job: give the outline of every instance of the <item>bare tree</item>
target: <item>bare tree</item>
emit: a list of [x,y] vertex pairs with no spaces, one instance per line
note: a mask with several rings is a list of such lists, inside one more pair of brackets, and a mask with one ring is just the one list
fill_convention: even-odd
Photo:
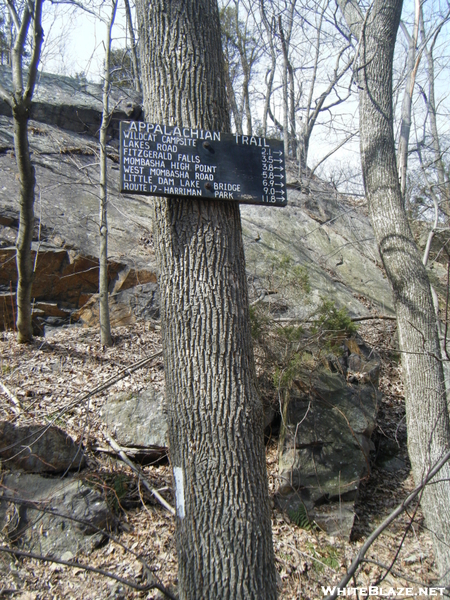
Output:
[[286,8],[286,13],[284,21],[281,14],[278,17],[278,32],[280,37],[283,59],[282,79],[283,117],[283,130],[284,148],[285,156],[289,156],[290,151],[295,158],[296,154],[296,138],[295,115],[295,91],[294,70],[290,58],[290,45],[292,33],[296,0],[291,0]]
[[[22,12],[18,12],[17,3],[13,0],[5,0],[15,28],[15,40],[11,55],[12,81],[12,91],[10,92],[0,86],[0,96],[11,108],[14,121],[14,146],[19,175],[20,188],[19,193],[20,221],[17,242],[17,267],[18,273],[17,296],[17,327],[19,343],[31,342],[33,335],[31,316],[31,297],[33,277],[33,265],[31,251],[34,223],[35,177],[35,169],[31,162],[28,138],[28,124],[32,99],[35,87],[43,38],[43,32],[41,24],[43,0],[30,0],[24,4]],[[24,51],[31,27],[32,47],[31,59],[26,70],[24,68]]]
[[[325,0],[312,7],[308,3],[297,0],[277,0],[271,3],[260,0],[258,8],[267,56],[268,67],[266,71],[263,119],[264,130],[267,131],[267,116],[271,119],[278,131],[282,134],[285,144],[285,153],[289,148],[289,155],[299,160],[300,170],[306,168],[311,138],[315,127],[320,124],[336,131],[333,116],[324,118],[350,97],[350,87],[344,83],[352,63],[352,50],[348,40],[336,20],[330,0]],[[281,117],[279,121],[271,105],[276,101],[281,107]],[[336,146],[344,145],[342,136],[337,135]],[[349,138],[348,127],[343,138]],[[277,61],[277,56],[282,56],[282,61]]]
[[268,46],[270,54],[270,65],[267,69],[265,77],[266,90],[264,97],[263,122],[262,128],[264,137],[267,135],[267,121],[270,111],[270,106],[277,62],[277,55],[275,47],[275,39],[276,23],[274,17],[270,18],[267,16],[264,3],[264,0],[260,0],[260,11],[267,39],[266,46]]
[[[450,445],[450,425],[439,338],[429,279],[410,229],[404,206],[399,182],[393,130],[392,83],[392,68],[395,43],[402,7],[402,0],[375,0],[366,11],[354,0],[337,0],[351,31],[358,42],[358,55],[354,73],[359,89],[360,115],[361,159],[369,211],[383,264],[392,287],[396,312],[405,387],[409,453],[415,480],[418,484],[436,463],[448,452]],[[422,504],[427,524],[432,534],[436,560],[442,585],[450,584],[450,532],[448,525],[450,518],[450,468],[447,462],[442,468],[440,476],[424,489]]]
[[409,33],[406,26],[403,22],[399,23],[408,43],[405,86],[402,103],[400,137],[398,148],[398,169],[400,177],[402,195],[405,202],[408,159],[409,142],[411,127],[412,100],[416,76],[421,57],[421,52],[417,52],[419,25],[419,17],[421,9],[420,0],[415,0],[415,4],[414,21],[412,34]]
[[[308,152],[313,129],[322,113],[327,112],[348,99],[350,95],[349,87],[342,97],[337,91],[337,85],[350,68],[354,57],[348,53],[350,45],[344,37],[340,36],[340,47],[336,54],[334,70],[328,75],[328,82],[326,86],[318,86],[318,80],[320,64],[323,59],[324,48],[323,39],[326,35],[324,28],[326,17],[326,12],[329,8],[330,0],[325,0],[315,16],[317,20],[313,46],[312,76],[304,84],[309,88],[305,96],[307,101],[301,102],[301,122],[299,135],[298,154],[300,173],[307,165]],[[321,87],[320,95],[316,88]],[[330,99],[334,93],[334,98]]]
[[[251,8],[240,0],[234,0],[233,5],[229,5],[221,10],[221,29],[224,42],[225,58],[227,70],[226,79],[228,101],[235,123],[237,132],[242,134],[244,115],[245,115],[246,129],[247,135],[252,135],[253,130],[250,87],[254,69],[262,53],[260,35],[252,20]],[[239,106],[236,96],[236,88],[240,88],[240,99]]]
[[130,38],[131,63],[133,71],[133,79],[135,90],[142,93],[139,65],[137,47],[136,39],[133,24],[131,9],[129,0],[124,0],[125,4],[127,27]]
[[108,231],[107,220],[107,132],[112,112],[110,110],[109,103],[111,74],[110,73],[110,63],[112,28],[114,23],[117,7],[118,0],[112,0],[110,20],[107,23],[107,33],[105,49],[103,93],[103,106],[102,119],[99,136],[100,152],[100,212],[99,235],[100,239],[99,254],[99,316],[100,322],[101,342],[103,346],[111,346],[112,342],[109,313],[108,290],[108,273],[107,250]]

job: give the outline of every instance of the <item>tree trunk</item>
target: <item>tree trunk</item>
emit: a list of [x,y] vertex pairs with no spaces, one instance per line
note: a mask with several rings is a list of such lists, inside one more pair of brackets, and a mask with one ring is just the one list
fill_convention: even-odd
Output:
[[237,134],[242,135],[243,133],[242,119],[242,115],[237,105],[236,98],[231,79],[230,75],[229,66],[228,62],[225,62],[225,82],[227,93],[227,97],[229,109],[233,117],[235,126],[235,130]]
[[246,125],[247,135],[251,136],[253,127],[252,126],[252,119],[250,101],[249,82],[250,84],[250,69],[247,64],[244,68],[243,64],[244,75],[243,88],[243,102],[245,111],[246,121]]
[[138,62],[137,48],[132,19],[131,9],[130,7],[129,0],[125,0],[125,4],[127,27],[129,32],[131,45],[131,58],[133,74],[133,79],[135,90],[140,93],[142,92]]
[[260,11],[264,26],[266,31],[268,43],[270,50],[271,64],[266,73],[266,90],[264,102],[263,117],[263,136],[267,136],[267,120],[270,109],[270,105],[276,66],[276,55],[274,43],[274,20],[272,20],[270,24],[266,13],[264,4],[264,0],[260,0]]
[[[430,47],[428,44],[423,16],[423,10],[421,6],[420,15],[420,31],[427,65],[428,97],[425,96],[429,122],[431,131],[431,148],[433,155],[433,163],[437,173],[438,186],[437,186],[437,194],[441,201],[440,208],[450,218],[450,182],[446,172],[445,165],[443,159],[444,153],[441,148],[440,138],[437,120],[437,108],[435,96],[435,75],[433,49],[443,24],[442,21],[430,42]],[[434,195],[436,190],[431,190]]]
[[[163,340],[166,376],[166,393],[171,461],[174,469],[177,504],[177,548],[179,564],[179,590],[181,600],[275,599],[276,586],[263,436],[262,406],[256,388],[249,323],[247,289],[239,208],[238,203],[180,198],[155,200],[155,230],[159,257]],[[229,130],[218,12],[216,0],[182,1],[138,0],[137,7],[142,53],[144,105],[147,122],[216,130]]]
[[406,189],[408,158],[409,141],[412,121],[412,100],[418,63],[420,60],[416,62],[416,52],[419,22],[420,0],[415,0],[415,18],[412,36],[408,33],[405,25],[402,24],[402,29],[408,42],[408,47],[405,88],[403,97],[401,113],[401,122],[400,137],[398,147],[398,168],[400,179],[402,197],[406,207]]
[[[31,103],[35,85],[43,38],[43,32],[41,24],[43,0],[36,0],[25,5],[21,15],[17,12],[15,4],[12,0],[7,0],[10,18],[15,28],[15,40],[11,53],[12,91],[8,91],[0,84],[0,97],[11,107],[14,123],[14,145],[20,185],[19,197],[20,217],[16,257],[18,275],[17,294],[17,317],[18,343],[29,343],[33,337],[31,317],[31,298],[33,278],[33,264],[31,256],[31,248],[34,225],[34,207],[35,173],[30,157],[27,128]],[[24,82],[23,61],[24,51],[31,23],[33,28],[30,60],[28,66],[26,79]]]
[[[371,219],[386,272],[392,286],[396,311],[405,387],[409,453],[416,483],[420,482],[434,464],[448,451],[450,444],[450,428],[436,320],[428,277],[410,229],[403,204],[396,163],[393,129],[392,98],[392,66],[395,41],[403,0],[376,0],[365,20],[355,0],[338,0],[353,35],[359,39],[362,26],[365,34],[361,37],[358,76],[360,100],[361,155],[364,181]],[[448,585],[450,581],[450,475],[450,466],[448,462],[439,476],[426,487],[421,501],[427,524],[432,534],[436,560],[441,578],[440,583]]]
[[27,130],[28,124],[28,109],[20,105],[13,108],[14,126],[14,144],[20,184],[19,200],[20,212],[20,222],[16,249],[16,258],[18,275],[17,294],[17,329],[18,333],[17,342],[22,343],[29,343],[33,337],[31,313],[31,298],[33,278],[33,264],[31,250],[34,226],[34,206],[35,172],[30,159]]
[[107,141],[107,131],[111,116],[109,108],[110,77],[111,34],[115,18],[118,0],[112,0],[112,9],[110,18],[107,28],[107,35],[104,66],[103,104],[102,119],[99,136],[100,156],[100,200],[99,223],[99,312],[101,343],[104,346],[111,346],[113,343],[111,335],[108,294],[108,263],[107,246],[108,238],[107,215],[107,153],[106,149]]

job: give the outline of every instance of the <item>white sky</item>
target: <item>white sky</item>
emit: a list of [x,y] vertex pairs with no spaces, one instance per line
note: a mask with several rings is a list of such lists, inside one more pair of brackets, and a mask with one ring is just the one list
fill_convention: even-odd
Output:
[[[78,9],[64,5],[55,6],[48,2],[44,4],[44,20],[43,24],[46,43],[43,50],[42,63],[42,70],[72,76],[83,72],[90,81],[101,81],[104,53],[104,41],[106,37],[106,24],[93,16]],[[349,144],[326,162],[325,170],[331,169],[334,164],[337,168],[359,164],[359,146],[356,138],[353,142]],[[322,136],[318,127],[311,142],[309,160],[310,166],[314,166],[334,145],[334,141],[329,139],[327,132]],[[115,25],[113,29],[113,47],[125,46],[127,34],[125,13],[123,3],[119,2]],[[106,9],[101,16],[107,21],[110,16],[110,2],[105,2]],[[405,0],[404,18],[407,18],[407,8],[411,2]],[[352,106],[357,115],[357,103],[355,97]],[[447,131],[447,120],[440,124]],[[444,84],[447,91],[447,77]],[[438,81],[439,89],[443,83]],[[448,37],[443,35],[444,42]],[[399,40],[403,36],[399,32]]]
[[[56,10],[45,2],[43,22],[45,41],[41,64],[44,71],[73,76],[78,73],[84,73],[90,81],[99,81],[101,77],[107,28],[106,24],[79,9],[74,12],[72,8],[60,6]],[[124,46],[126,42],[126,20],[123,6],[119,6],[113,31],[113,47]],[[103,11],[102,16],[106,19],[110,19],[110,12]]]

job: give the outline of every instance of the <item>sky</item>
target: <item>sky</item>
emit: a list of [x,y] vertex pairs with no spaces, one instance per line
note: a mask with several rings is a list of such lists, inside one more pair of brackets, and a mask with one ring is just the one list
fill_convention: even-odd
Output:
[[[41,68],[45,71],[72,76],[83,73],[91,81],[101,82],[105,48],[104,44],[107,28],[106,23],[85,12],[66,5],[57,5],[46,2],[43,23],[46,41],[43,51]],[[356,137],[352,142],[330,159],[317,173],[330,175],[330,169],[339,171],[342,165],[346,166],[359,165],[359,145]],[[328,129],[321,136],[321,130],[317,127],[310,147],[309,164],[312,168],[331,148]],[[119,6],[113,31],[113,47],[125,46],[127,41],[125,13],[123,3],[119,1]],[[105,2],[106,9],[101,16],[106,20],[110,18],[110,2]],[[357,101],[354,97],[352,107],[353,114],[357,114]],[[445,119],[440,126],[447,130],[448,123]],[[403,17],[408,19],[407,0]],[[447,93],[447,78],[443,79]],[[443,41],[447,43],[447,36],[442,35]],[[420,101],[420,97],[416,94],[416,101]],[[276,116],[281,120],[281,113]],[[445,59],[450,63],[450,57]],[[403,38],[400,32],[399,39]]]
[[[83,72],[90,81],[100,81],[105,50],[104,45],[106,38],[107,28],[106,24],[79,9],[75,10],[60,5],[56,12],[53,6],[44,14],[43,24],[45,40],[42,56],[41,67],[44,71],[73,76]],[[126,20],[123,6],[121,2],[117,12],[113,33],[113,48],[126,45]],[[105,19],[110,19],[110,12],[103,11],[102,15]],[[49,6],[46,2],[44,6]]]

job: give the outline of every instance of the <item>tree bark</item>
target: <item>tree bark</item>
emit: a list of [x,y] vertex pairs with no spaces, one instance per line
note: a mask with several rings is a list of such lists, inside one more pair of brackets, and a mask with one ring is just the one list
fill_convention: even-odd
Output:
[[[356,73],[360,99],[361,156],[365,188],[369,206],[369,211],[384,266],[393,290],[405,387],[409,453],[416,483],[420,482],[432,466],[450,449],[450,426],[437,326],[428,276],[411,232],[403,204],[397,169],[393,129],[392,98],[392,71],[393,53],[403,0],[376,0],[365,17],[355,0],[338,0],[351,31],[360,41],[360,52]],[[424,491],[421,501],[427,524],[432,534],[436,561],[440,575],[440,584],[450,584],[450,466],[447,462],[440,474]]]
[[33,265],[31,249],[34,227],[35,170],[31,162],[28,141],[28,125],[29,111],[27,107],[19,105],[13,107],[14,129],[14,144],[20,184],[19,199],[20,215],[18,236],[16,246],[16,260],[18,277],[17,290],[17,342],[22,343],[29,343],[33,337],[31,306],[31,300],[33,277]]
[[131,10],[129,0],[125,0],[125,4],[127,27],[129,32],[131,45],[131,58],[133,73],[133,79],[135,90],[140,93],[142,92],[140,77],[140,73],[138,63],[140,62],[138,61],[137,46],[133,26]]
[[117,0],[112,0],[112,7],[110,19],[107,25],[107,35],[104,66],[104,75],[102,111],[102,118],[99,136],[100,156],[100,199],[99,222],[99,312],[101,343],[104,346],[111,346],[113,343],[111,333],[109,309],[108,288],[108,256],[107,249],[108,237],[107,214],[107,153],[106,149],[107,141],[107,131],[110,121],[111,115],[109,107],[110,83],[110,66],[111,44],[111,36],[117,8]]
[[[177,502],[177,542],[180,598],[184,600],[273,599],[277,596],[263,437],[262,406],[256,388],[249,323],[247,289],[239,208],[238,203],[175,198],[155,200],[155,230],[159,257],[163,339],[170,452],[175,477]],[[188,1],[138,0],[137,8],[142,54],[144,105],[147,122],[224,131],[229,129],[217,0]]]
[[[9,92],[0,86],[0,97],[11,107],[14,123],[14,145],[20,185],[19,195],[20,221],[16,249],[16,259],[18,275],[17,294],[17,339],[19,343],[29,343],[33,337],[31,314],[31,304],[33,276],[33,264],[31,254],[31,248],[34,226],[35,171],[31,162],[27,130],[32,98],[35,85],[43,37],[41,22],[43,0],[36,0],[25,5],[21,17],[13,0],[6,0],[10,17],[16,31],[15,41],[11,54],[12,82],[13,90]],[[31,56],[25,83],[23,71],[23,56],[29,29],[33,24],[33,35]]]

